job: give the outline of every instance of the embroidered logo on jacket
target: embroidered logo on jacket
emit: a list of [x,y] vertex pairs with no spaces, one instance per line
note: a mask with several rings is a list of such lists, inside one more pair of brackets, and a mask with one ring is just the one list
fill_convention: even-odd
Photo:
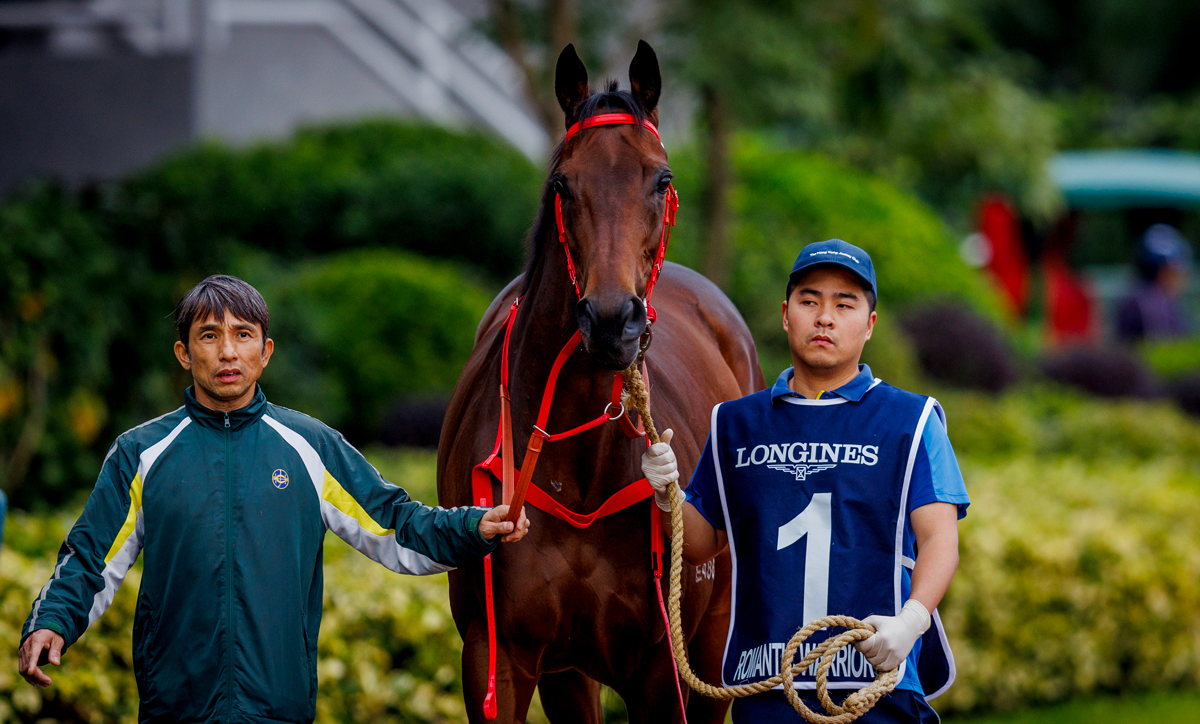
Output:
[[289,477],[285,470],[277,469],[272,473],[272,481],[275,487],[282,490],[288,486],[289,482]]

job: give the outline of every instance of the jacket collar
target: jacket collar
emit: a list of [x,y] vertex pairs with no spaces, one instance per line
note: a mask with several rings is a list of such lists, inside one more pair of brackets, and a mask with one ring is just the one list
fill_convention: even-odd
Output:
[[[837,396],[852,402],[858,402],[874,384],[874,377],[869,367],[865,364],[858,364],[859,372],[852,380],[835,390],[822,392],[822,400],[828,396]],[[779,376],[776,382],[771,389],[772,403],[785,396],[802,397],[790,389],[789,384],[794,374],[794,367],[788,367]]]
[[214,429],[224,429],[227,415],[230,429],[235,431],[258,420],[265,412],[267,401],[261,387],[256,384],[256,392],[251,402],[245,407],[226,413],[205,407],[196,400],[193,387],[189,386],[185,392],[185,407],[190,417],[198,423]]

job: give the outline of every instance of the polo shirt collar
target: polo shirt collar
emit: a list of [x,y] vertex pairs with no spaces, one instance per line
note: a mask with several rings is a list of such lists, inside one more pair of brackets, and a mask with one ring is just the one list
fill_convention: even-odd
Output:
[[[874,384],[874,377],[868,365],[859,363],[859,372],[853,379],[836,390],[826,391],[820,396],[824,399],[831,394],[853,402],[858,402]],[[783,397],[790,396],[803,398],[803,396],[796,393],[790,389],[789,384],[794,375],[794,367],[789,367],[782,371],[771,390],[772,403]]]

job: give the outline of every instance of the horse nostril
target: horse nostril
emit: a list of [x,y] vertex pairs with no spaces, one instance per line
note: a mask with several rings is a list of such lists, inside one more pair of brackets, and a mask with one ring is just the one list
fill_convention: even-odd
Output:
[[597,321],[597,314],[595,308],[587,298],[580,300],[577,304],[577,322],[581,332],[585,336],[590,336],[593,329]]
[[640,298],[630,297],[621,307],[621,317],[624,321],[623,335],[626,340],[640,337],[646,329],[646,309]]

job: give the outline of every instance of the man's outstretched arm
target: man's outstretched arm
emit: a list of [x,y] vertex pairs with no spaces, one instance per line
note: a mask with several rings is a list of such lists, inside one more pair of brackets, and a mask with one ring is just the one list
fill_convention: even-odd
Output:
[[420,575],[439,573],[491,552],[501,542],[516,542],[528,532],[529,523],[523,514],[516,525],[505,521],[508,505],[489,509],[474,506],[450,509],[429,506],[411,499],[405,490],[386,481],[368,461],[335,431],[324,440],[321,458],[327,470],[322,493],[322,515],[330,529],[359,551],[395,572]]

